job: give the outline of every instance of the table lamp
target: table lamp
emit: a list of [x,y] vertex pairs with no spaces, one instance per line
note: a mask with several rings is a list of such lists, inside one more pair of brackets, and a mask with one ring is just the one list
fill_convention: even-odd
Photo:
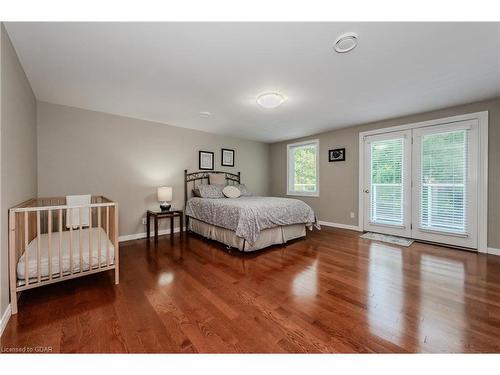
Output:
[[162,186],[164,187],[158,187],[157,194],[157,198],[160,203],[160,207],[161,211],[169,211],[171,207],[172,206],[168,203],[172,201],[172,187],[168,187]]

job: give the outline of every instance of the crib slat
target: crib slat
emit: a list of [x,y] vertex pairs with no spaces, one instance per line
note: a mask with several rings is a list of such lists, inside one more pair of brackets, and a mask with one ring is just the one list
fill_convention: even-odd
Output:
[[69,214],[69,218],[70,224],[69,222],[70,232],[70,273],[72,276],[74,268],[73,263],[73,219],[72,217],[73,213],[73,209],[71,208],[68,209]]
[[25,285],[29,285],[29,257],[28,250],[29,240],[28,227],[29,223],[28,218],[28,211],[24,212],[24,239],[25,247],[24,245],[25,265]]
[[52,280],[52,211],[49,209],[47,212],[48,218],[47,216],[48,234],[48,262],[49,280]]
[[92,261],[93,247],[92,228],[92,209],[93,208],[89,207],[89,256],[88,260],[89,264],[89,272],[92,268]]
[[101,234],[102,230],[101,225],[101,207],[98,207],[97,209],[98,215],[97,213],[98,226],[97,224],[98,230],[98,268],[102,267],[101,266]]
[[107,206],[106,209],[106,236],[107,234],[106,243],[106,266],[109,266],[109,243],[110,242],[109,239],[109,206]]
[[37,234],[36,232],[37,244],[37,276],[38,282],[41,282],[41,274],[40,270],[41,264],[41,243],[40,216],[40,211],[37,211],[36,218],[36,226]]
[[58,254],[59,256],[59,273],[60,279],[63,275],[63,269],[62,250],[62,236],[63,232],[62,227],[62,216],[63,212],[60,208],[58,211],[58,218],[59,224],[58,222],[59,234]]
[[84,272],[83,271],[83,258],[82,239],[83,241],[82,234],[82,209],[80,206],[79,211],[79,247],[80,267],[80,273]]

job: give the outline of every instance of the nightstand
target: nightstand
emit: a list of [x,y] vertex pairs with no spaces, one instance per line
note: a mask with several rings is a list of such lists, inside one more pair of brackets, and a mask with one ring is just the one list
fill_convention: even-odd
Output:
[[155,210],[148,210],[146,219],[147,229],[147,238],[149,241],[150,235],[150,221],[152,217],[154,220],[154,238],[155,242],[158,242],[158,232],[159,220],[165,218],[170,218],[170,233],[172,237],[174,233],[174,221],[175,217],[179,217],[180,229],[180,233],[182,236],[183,222],[183,210],[171,210],[167,211]]

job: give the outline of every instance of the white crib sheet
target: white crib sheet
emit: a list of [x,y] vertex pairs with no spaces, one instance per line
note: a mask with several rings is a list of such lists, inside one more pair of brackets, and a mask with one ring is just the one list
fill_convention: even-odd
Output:
[[[114,264],[114,247],[112,243],[108,238],[102,227],[91,229],[93,249],[92,247],[92,254],[89,253],[89,228],[82,229],[81,236],[83,261],[80,265],[80,235],[79,230],[73,230],[73,272],[79,272],[81,266],[84,271],[89,270],[89,256],[92,267],[97,267],[99,263],[98,256],[99,232],[101,237],[101,252],[100,263],[101,267],[106,266],[107,256],[107,245],[109,245],[109,264]],[[42,234],[40,237],[40,271],[42,279],[47,279],[49,274],[48,238],[48,234]],[[37,244],[38,238],[34,238],[28,245],[28,275],[30,279],[36,279],[38,262],[37,257]],[[63,231],[61,253],[63,274],[70,273],[70,231]],[[60,272],[59,263],[59,232],[53,232],[51,236],[51,246],[52,272],[53,276],[58,276]],[[18,285],[23,285],[25,282],[25,265],[26,253],[24,253],[18,261],[17,270]]]

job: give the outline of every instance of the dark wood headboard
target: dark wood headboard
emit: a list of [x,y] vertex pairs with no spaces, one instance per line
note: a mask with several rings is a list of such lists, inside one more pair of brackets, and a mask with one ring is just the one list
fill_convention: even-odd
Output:
[[[186,170],[184,170],[184,183],[185,203],[184,208],[191,193],[192,189],[199,185],[204,183],[208,183],[209,178],[209,174],[225,174],[225,179],[227,184],[241,184],[241,174],[239,171],[237,174],[228,172],[220,171],[212,171],[214,170],[206,171],[199,171],[190,173]],[[187,186],[190,184],[191,182],[191,186]]]

